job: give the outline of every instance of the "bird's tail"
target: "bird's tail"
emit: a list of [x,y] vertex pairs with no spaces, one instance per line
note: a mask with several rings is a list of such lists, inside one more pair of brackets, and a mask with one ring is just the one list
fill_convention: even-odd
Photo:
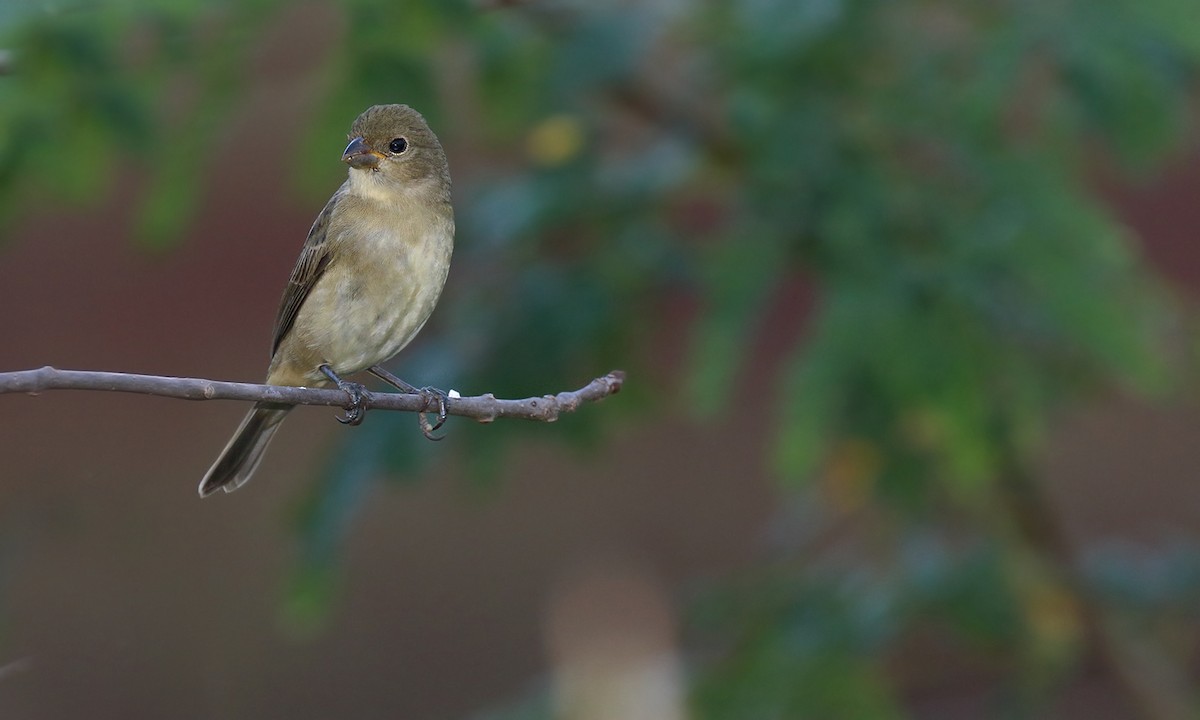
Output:
[[248,481],[260,463],[266,448],[281,422],[292,407],[258,403],[245,418],[217,460],[204,477],[198,488],[201,497],[205,497],[220,489],[232,492]]

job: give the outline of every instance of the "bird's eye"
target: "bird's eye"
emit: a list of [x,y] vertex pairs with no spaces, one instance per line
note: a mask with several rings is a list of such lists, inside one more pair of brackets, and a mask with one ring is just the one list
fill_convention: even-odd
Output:
[[408,141],[404,138],[394,138],[389,145],[389,150],[394,154],[401,154],[406,151],[408,147]]

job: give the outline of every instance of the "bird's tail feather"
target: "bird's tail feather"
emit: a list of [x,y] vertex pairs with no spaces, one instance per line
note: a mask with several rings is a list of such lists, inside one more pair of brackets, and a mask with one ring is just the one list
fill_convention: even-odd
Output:
[[280,423],[291,407],[258,403],[245,418],[214,464],[205,475],[198,488],[201,497],[205,497],[220,489],[232,492],[248,481],[262,460],[264,452]]

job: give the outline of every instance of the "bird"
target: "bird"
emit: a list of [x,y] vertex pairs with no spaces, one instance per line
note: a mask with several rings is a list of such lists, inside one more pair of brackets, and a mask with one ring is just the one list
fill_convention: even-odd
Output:
[[[378,366],[403,349],[426,323],[438,301],[449,272],[455,229],[448,162],[441,144],[421,114],[405,104],[372,105],[354,120],[341,160],[349,166],[347,179],[335,192],[314,221],[283,294],[274,328],[271,358],[265,382],[271,385],[322,387],[337,386],[351,397],[344,423],[358,424],[363,418],[364,387],[344,378],[366,370],[408,392],[416,390]],[[222,490],[232,492],[246,483],[261,463],[266,448],[292,406],[257,401],[198,486],[201,498]]]

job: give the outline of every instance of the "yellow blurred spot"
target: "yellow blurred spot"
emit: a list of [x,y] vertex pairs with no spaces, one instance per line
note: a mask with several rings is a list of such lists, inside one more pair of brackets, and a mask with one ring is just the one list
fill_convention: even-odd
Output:
[[867,501],[873,484],[881,463],[878,451],[874,444],[862,439],[850,438],[840,443],[833,451],[828,460],[823,477],[823,489],[832,504],[841,510],[847,512],[857,509]]
[[1065,589],[1053,583],[1047,582],[1039,582],[1025,589],[1024,598],[1025,611],[1036,641],[1043,651],[1058,655],[1077,644],[1080,640],[1082,632],[1082,622],[1080,609],[1074,596]]
[[571,115],[560,114],[549,117],[534,127],[527,140],[527,150],[533,162],[540,165],[552,167],[564,164],[578,154],[583,144],[583,129],[580,122]]
[[904,415],[901,422],[901,430],[905,438],[912,447],[919,450],[936,450],[944,447],[947,440],[947,429],[944,415],[933,407],[913,409]]

